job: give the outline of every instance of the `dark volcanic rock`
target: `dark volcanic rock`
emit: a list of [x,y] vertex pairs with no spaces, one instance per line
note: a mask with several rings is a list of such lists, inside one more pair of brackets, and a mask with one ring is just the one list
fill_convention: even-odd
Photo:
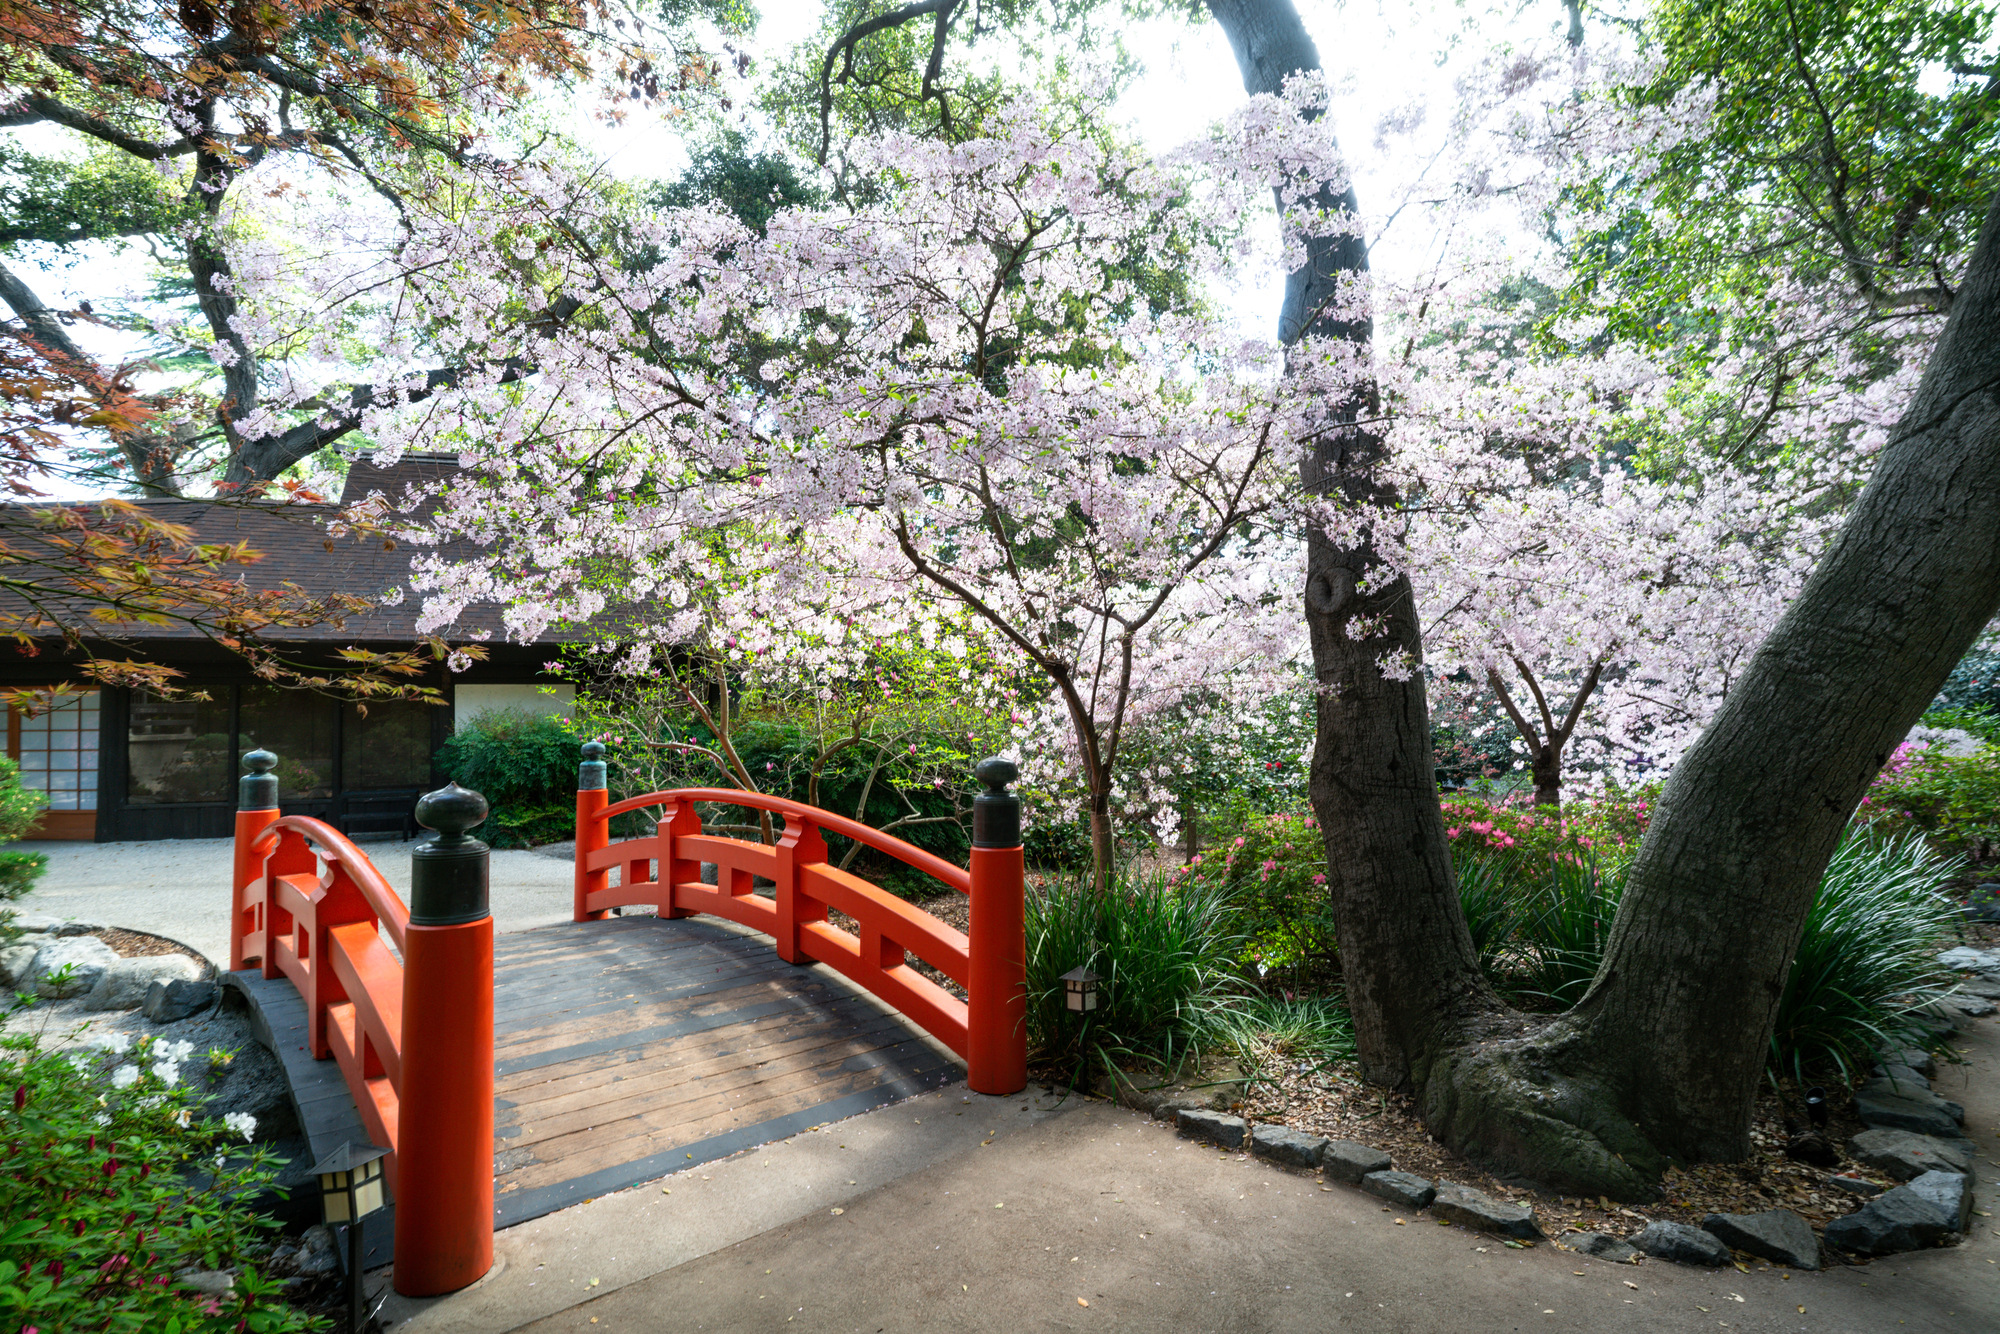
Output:
[[1638,1250],[1648,1255],[1678,1263],[1720,1268],[1730,1262],[1729,1248],[1717,1237],[1703,1229],[1675,1222],[1654,1221],[1632,1241]]
[[1393,1171],[1369,1173],[1359,1182],[1363,1189],[1379,1197],[1413,1209],[1426,1207],[1436,1195],[1436,1189],[1430,1181],[1413,1174]]
[[1748,1215],[1711,1213],[1703,1220],[1703,1229],[1715,1235],[1731,1248],[1799,1269],[1816,1270],[1820,1267],[1818,1242],[1809,1223],[1791,1210],[1778,1209]]
[[1900,1189],[1906,1189],[1938,1207],[1950,1220],[1954,1231],[1963,1232],[1968,1227],[1973,1203],[1973,1177],[1967,1174],[1933,1171],[1919,1176]]
[[1543,1236],[1530,1207],[1498,1200],[1472,1187],[1440,1181],[1430,1207],[1436,1215],[1447,1220],[1501,1236],[1527,1240],[1539,1239]]
[[1252,1129],[1251,1146],[1253,1154],[1287,1166],[1310,1168],[1318,1164],[1322,1148],[1327,1142],[1323,1137],[1315,1136],[1277,1125],[1259,1124]]
[[1942,1138],[1893,1129],[1871,1129],[1856,1135],[1848,1145],[1855,1159],[1900,1181],[1912,1180],[1926,1172],[1940,1170],[1967,1172],[1971,1171],[1972,1147],[1970,1141],[1959,1138]]
[[1195,1108],[1183,1108],[1176,1113],[1176,1127],[1180,1134],[1210,1141],[1226,1148],[1239,1148],[1244,1145],[1248,1132],[1247,1123],[1241,1117]]
[[1880,1256],[1921,1249],[1948,1240],[1954,1233],[1951,1218],[1937,1205],[1903,1185],[1889,1191],[1853,1213],[1832,1221],[1824,1231],[1828,1246],[1861,1256]]
[[1583,1232],[1563,1239],[1576,1251],[1611,1263],[1632,1263],[1640,1252],[1624,1241],[1599,1232]]
[[1352,1141],[1329,1140],[1321,1151],[1320,1163],[1328,1177],[1352,1184],[1357,1184],[1370,1173],[1390,1171],[1393,1165],[1390,1155],[1372,1147]]

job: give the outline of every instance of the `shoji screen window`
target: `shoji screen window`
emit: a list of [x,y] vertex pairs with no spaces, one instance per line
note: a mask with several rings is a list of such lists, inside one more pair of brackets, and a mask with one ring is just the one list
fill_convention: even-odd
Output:
[[92,838],[97,804],[100,725],[100,694],[92,690],[70,696],[57,706],[32,715],[10,708],[8,753],[19,763],[23,785],[47,792],[49,808],[43,819],[42,838]]

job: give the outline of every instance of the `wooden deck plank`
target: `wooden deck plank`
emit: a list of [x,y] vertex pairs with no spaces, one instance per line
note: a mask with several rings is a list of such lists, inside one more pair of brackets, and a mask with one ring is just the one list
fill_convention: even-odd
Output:
[[[495,1119],[496,1223],[502,1226],[899,1100],[961,1077],[963,1067],[903,1019],[819,965],[799,966],[779,961],[769,940],[707,920],[634,916],[502,934],[495,939],[496,1114]],[[359,1119],[333,1062],[312,1062],[302,1051],[304,1009],[288,982],[264,984],[272,1026],[295,1030],[274,1035],[273,1048],[292,1047],[286,1068],[318,1139],[358,1130]]]

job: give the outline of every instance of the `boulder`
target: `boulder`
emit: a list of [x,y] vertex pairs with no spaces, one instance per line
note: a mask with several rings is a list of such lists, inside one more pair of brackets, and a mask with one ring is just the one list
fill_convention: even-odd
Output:
[[1878,1085],[1886,1080],[1892,1091],[1900,1095],[1912,1090],[1931,1091],[1931,1085],[1928,1077],[1911,1067],[1895,1063],[1884,1063],[1876,1066],[1876,1077],[1869,1082]]
[[1906,1189],[1938,1207],[1951,1220],[1953,1231],[1963,1232],[1968,1228],[1974,1200],[1974,1179],[1971,1175],[1952,1172],[1932,1171],[1918,1177],[1898,1189]]
[[1899,1129],[1922,1135],[1950,1138],[1959,1136],[1962,1108],[1955,1117],[1953,1112],[1956,1107],[1932,1092],[1906,1088],[1902,1093],[1891,1091],[1886,1080],[1872,1080],[1855,1092],[1855,1111],[1859,1119],[1871,1128]]
[[1962,983],[1960,989],[1963,994],[1990,1000],[2000,1000],[2000,977],[1980,976]]
[[333,1231],[322,1223],[307,1228],[302,1236],[299,1249],[294,1259],[296,1270],[303,1275],[331,1275],[341,1267]]
[[162,982],[158,980],[149,986],[143,1008],[148,1018],[159,1024],[177,1022],[201,1012],[218,1002],[219,988],[215,982],[196,979],[177,978]]
[[1967,947],[1957,947],[1937,955],[1937,962],[1950,969],[1983,972],[2000,971],[2000,951],[1983,951]]
[[1729,1249],[1718,1237],[1700,1228],[1670,1221],[1653,1221],[1632,1241],[1637,1250],[1653,1257],[1677,1263],[1719,1268],[1730,1263]]
[[1244,1146],[1248,1133],[1247,1123],[1241,1117],[1199,1108],[1182,1108],[1176,1114],[1175,1124],[1179,1134],[1212,1142],[1226,1148],[1240,1148]]
[[1430,1180],[1408,1173],[1393,1171],[1379,1171],[1365,1175],[1359,1183],[1365,1191],[1396,1204],[1415,1209],[1426,1207],[1437,1194]]
[[1828,1246],[1860,1256],[1880,1256],[1921,1249],[1948,1240],[1953,1234],[1952,1219],[1937,1205],[1905,1186],[1898,1186],[1851,1213],[1830,1223],[1824,1231]]
[[58,937],[73,937],[94,934],[107,929],[103,924],[82,920],[72,920],[59,921],[48,929],[50,933]]
[[1815,1270],[1820,1268],[1818,1242],[1809,1223],[1791,1210],[1777,1209],[1748,1215],[1712,1213],[1704,1218],[1702,1227],[1733,1249],[1798,1269]]
[[1523,1240],[1536,1240],[1543,1236],[1531,1207],[1495,1199],[1486,1193],[1471,1187],[1449,1182],[1439,1182],[1430,1207],[1438,1217],[1495,1235]]
[[1908,1181],[1927,1172],[1938,1170],[1971,1172],[1972,1144],[1963,1138],[1944,1138],[1891,1129],[1871,1129],[1856,1135],[1849,1143],[1850,1152],[1855,1159],[1900,1181]]
[[32,913],[19,913],[14,918],[12,924],[19,931],[38,934],[51,932],[64,920],[44,914]]
[[10,990],[16,988],[27,989],[31,979],[31,967],[40,947],[31,943],[21,943],[0,948],[0,986]]
[[1251,1147],[1253,1154],[1290,1167],[1312,1168],[1317,1165],[1325,1139],[1278,1125],[1257,1124],[1251,1131]]
[[1952,996],[1948,1004],[1962,1015],[1974,1019],[1988,1017],[2000,1011],[2000,1005],[1996,1005],[1993,1000],[1975,995],[1960,993]]
[[[39,948],[28,970],[36,992],[46,998],[59,999],[88,992],[108,968],[119,962],[120,956],[102,941],[92,936],[53,938]],[[71,970],[68,981],[61,985],[44,980],[65,967]]]
[[[280,1063],[268,1050],[246,1035],[229,1062],[203,1096],[202,1115],[217,1119],[237,1112],[255,1117],[254,1139],[262,1143],[282,1139],[297,1133],[299,1127],[296,1110]],[[184,1078],[194,1074],[194,1066],[184,1068]]]
[[1828,1186],[1843,1193],[1864,1198],[1871,1198],[1882,1193],[1885,1188],[1879,1184],[1865,1178],[1844,1174],[1839,1174],[1828,1178]]
[[1935,1076],[1935,1059],[1931,1052],[1916,1048],[1885,1049],[1877,1054],[1883,1066],[1896,1065],[1910,1069],[1927,1079]]
[[1639,1254],[1634,1247],[1620,1239],[1599,1232],[1583,1232],[1562,1239],[1577,1252],[1612,1263],[1633,1263]]
[[1390,1171],[1393,1165],[1390,1155],[1370,1146],[1351,1141],[1329,1140],[1321,1150],[1320,1163],[1327,1177],[1351,1184],[1357,1184],[1372,1173]]
[[187,955],[175,954],[120,959],[106,969],[83,999],[82,1008],[87,1011],[119,1011],[139,1008],[145,1002],[150,986],[177,980],[191,981],[199,977],[201,970]]

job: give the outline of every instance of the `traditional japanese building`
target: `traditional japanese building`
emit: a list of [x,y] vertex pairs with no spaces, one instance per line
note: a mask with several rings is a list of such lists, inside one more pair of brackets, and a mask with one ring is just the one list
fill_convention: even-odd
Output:
[[[485,711],[507,707],[552,712],[567,707],[569,687],[546,693],[548,646],[505,643],[497,633],[486,645],[487,659],[458,674],[438,666],[424,683],[441,688],[446,705],[393,701],[365,705],[257,680],[240,657],[183,627],[120,626],[118,641],[90,644],[92,654],[148,660],[176,669],[183,696],[169,699],[138,688],[93,688],[75,673],[79,655],[55,639],[34,647],[0,644],[0,685],[18,688],[71,682],[88,688],[58,707],[32,715],[9,709],[6,753],[20,763],[23,782],[50,795],[38,838],[106,841],[227,836],[233,828],[238,757],[259,746],[277,753],[284,811],[320,817],[350,833],[404,830],[415,796],[441,782],[432,759],[456,726]],[[137,501],[169,522],[190,526],[201,542],[249,542],[264,558],[245,569],[245,582],[258,589],[294,583],[315,595],[352,594],[377,604],[339,627],[324,625],[269,638],[290,658],[328,661],[340,648],[404,649],[416,641],[416,599],[387,606],[379,597],[409,579],[410,549],[349,541],[329,549],[321,521],[334,506],[216,504],[198,500]],[[362,458],[352,463],[341,504],[378,491],[396,498],[412,483],[434,479],[456,466],[450,459],[417,456],[381,470]]]

